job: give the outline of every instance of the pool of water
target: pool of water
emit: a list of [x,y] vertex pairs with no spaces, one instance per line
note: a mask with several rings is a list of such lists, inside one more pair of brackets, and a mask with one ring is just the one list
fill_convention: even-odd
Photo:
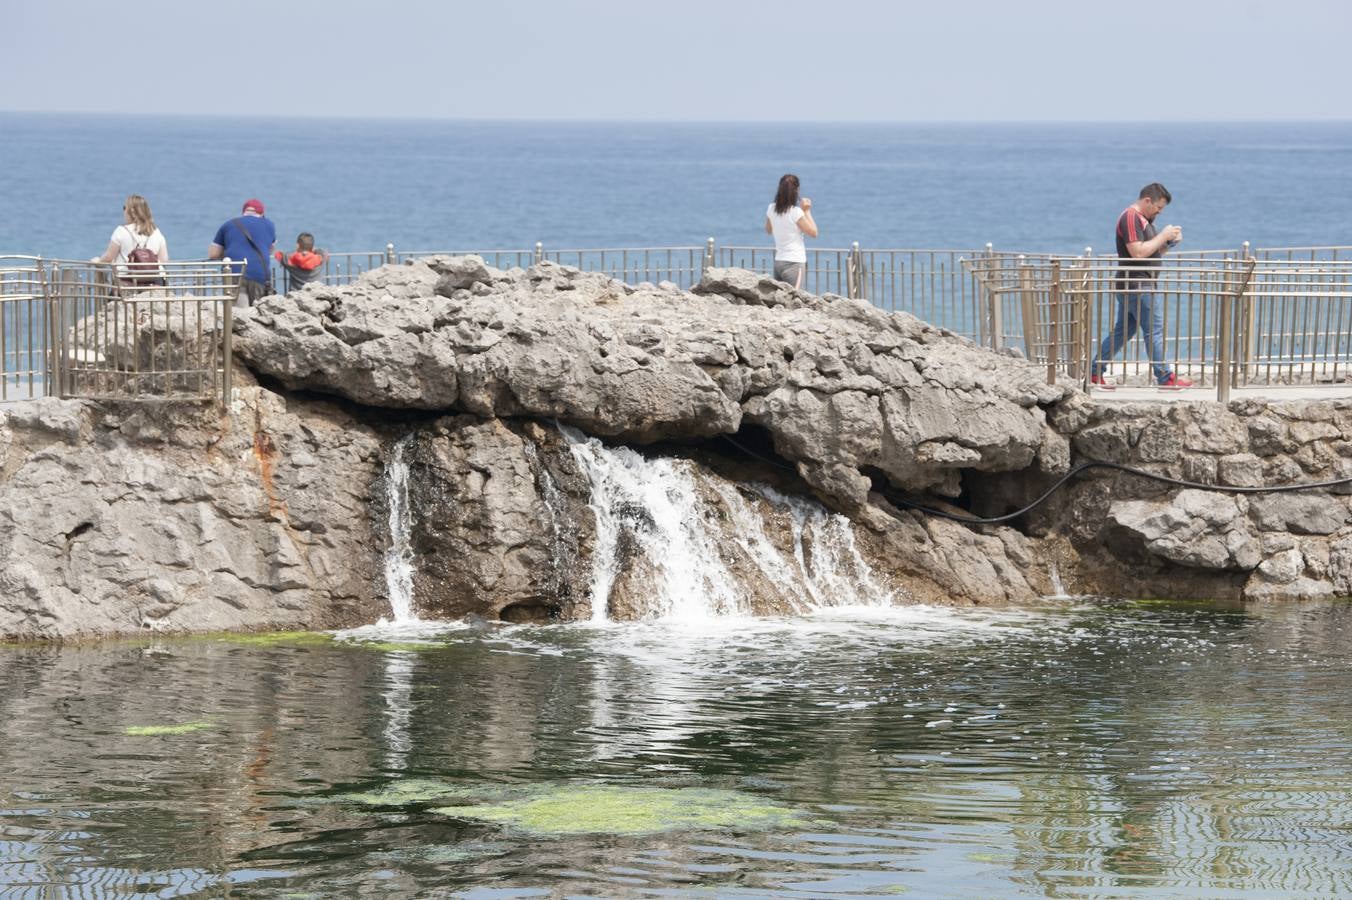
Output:
[[907,609],[840,611],[798,619],[543,627],[404,626],[325,635],[152,639],[74,647],[0,646],[0,896],[574,896],[1199,896],[1322,896],[1352,893],[1352,604],[1226,606],[1069,601],[1021,611]]

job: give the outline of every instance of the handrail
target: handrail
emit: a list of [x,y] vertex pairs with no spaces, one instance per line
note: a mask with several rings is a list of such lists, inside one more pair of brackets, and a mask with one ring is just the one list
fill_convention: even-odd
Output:
[[[991,349],[1022,353],[1033,364],[1087,385],[1093,346],[1115,319],[1119,258],[1085,248],[1080,254],[1000,251],[990,245],[975,249],[870,248],[852,245],[808,248],[807,290],[868,301],[884,310],[910,313]],[[1241,248],[1170,253],[1158,262],[1154,291],[1164,312],[1168,363],[1203,384],[1220,383],[1223,304],[1232,307],[1233,386],[1341,382],[1352,368],[1352,247],[1335,245],[1255,249],[1246,243]],[[701,244],[642,247],[583,247],[551,249],[539,243],[524,249],[397,251],[393,244],[374,250],[331,253],[319,277],[329,287],[348,283],[381,266],[435,256],[477,252],[489,264],[503,269],[551,260],[633,283],[669,281],[684,289],[695,285],[710,266],[742,266],[770,275],[775,251],[764,245],[720,245],[711,237]],[[31,392],[42,377],[31,353],[44,329],[56,338],[60,329],[43,318],[46,300],[32,287],[41,266],[98,268],[96,264],[13,255],[0,256],[0,398],[24,376]],[[1130,381],[1146,372],[1141,342],[1134,342],[1117,365]],[[105,281],[111,279],[116,267],[104,265]],[[1243,280],[1242,298],[1231,290]],[[181,261],[168,266],[203,265]]]

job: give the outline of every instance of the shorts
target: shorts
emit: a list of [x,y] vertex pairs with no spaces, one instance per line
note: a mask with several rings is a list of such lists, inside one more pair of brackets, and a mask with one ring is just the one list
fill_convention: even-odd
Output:
[[240,282],[240,291],[235,303],[235,308],[247,308],[256,305],[259,300],[272,294],[272,290],[270,284],[246,278],[242,278]]
[[777,280],[788,284],[796,288],[802,288],[806,268],[806,264],[802,262],[785,261],[775,260],[773,268],[773,277]]

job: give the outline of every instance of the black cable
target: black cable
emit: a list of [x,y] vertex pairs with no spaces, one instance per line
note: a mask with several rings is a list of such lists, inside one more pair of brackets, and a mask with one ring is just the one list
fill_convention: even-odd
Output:
[[[1322,489],[1352,484],[1352,476],[1327,481],[1275,486],[1238,486],[1207,484],[1178,479],[1118,463],[1103,461],[1088,461],[1075,466],[1032,502],[1021,509],[1005,515],[993,517],[980,517],[960,515],[926,506],[886,493],[882,494],[889,502],[930,515],[969,525],[997,524],[1015,519],[1038,507],[1067,482],[1090,469],[1105,468],[1182,488],[1234,494],[1251,494],[1278,493]],[[727,435],[721,436],[739,450],[764,462],[786,469],[792,468],[748,449]]]

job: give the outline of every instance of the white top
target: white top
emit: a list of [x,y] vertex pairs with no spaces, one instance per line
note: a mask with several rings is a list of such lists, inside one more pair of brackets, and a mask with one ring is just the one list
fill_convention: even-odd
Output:
[[798,228],[798,223],[804,216],[803,210],[797,206],[792,206],[784,215],[776,214],[773,202],[767,208],[767,216],[771,224],[776,247],[775,261],[807,263],[807,258],[803,232]]
[[110,241],[119,244],[119,253],[115,263],[124,264],[128,262],[130,252],[138,246],[148,248],[156,253],[159,261],[164,262],[167,256],[167,242],[157,227],[149,237],[140,234],[130,225],[123,224],[118,226],[111,235]]

